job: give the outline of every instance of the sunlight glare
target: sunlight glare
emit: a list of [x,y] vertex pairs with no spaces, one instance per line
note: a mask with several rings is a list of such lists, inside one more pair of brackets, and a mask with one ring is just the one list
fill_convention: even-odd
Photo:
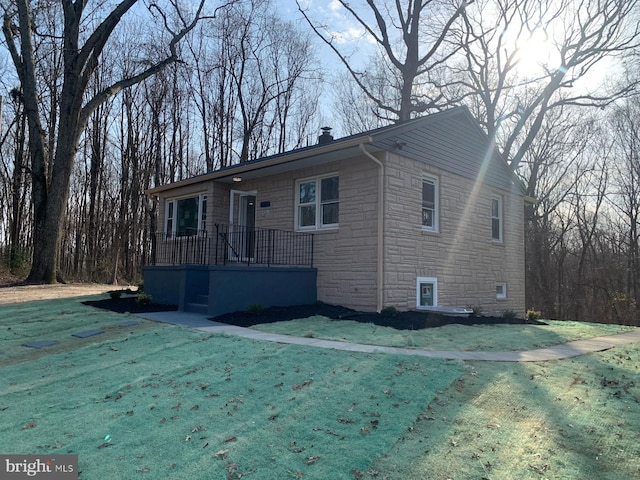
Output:
[[546,76],[547,74],[555,71],[561,67],[561,58],[558,50],[551,40],[548,34],[542,29],[535,29],[528,34],[522,36],[515,41],[517,52],[515,59],[516,64],[515,68],[519,76],[524,77]]

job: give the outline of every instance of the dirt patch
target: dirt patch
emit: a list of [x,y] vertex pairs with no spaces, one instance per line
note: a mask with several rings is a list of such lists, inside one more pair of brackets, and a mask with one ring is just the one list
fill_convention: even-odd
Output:
[[38,300],[45,300],[102,294],[117,289],[126,288],[111,285],[99,284],[65,284],[43,285],[29,285],[10,283],[4,285],[0,285],[0,305],[5,304],[19,303]]
[[[416,330],[454,324],[474,325],[503,324],[532,324],[524,319],[482,316],[474,317],[448,316],[414,311],[398,312],[394,315],[386,315],[368,312],[361,312],[340,306],[319,303],[307,305],[267,308],[260,312],[239,311],[215,317],[215,321],[238,326],[247,327],[261,324],[278,322],[310,317],[319,315],[338,320],[350,320],[390,327],[401,330]],[[133,297],[123,297],[116,300],[110,298],[94,301],[83,302],[91,306],[118,312],[140,313],[147,311],[159,311],[176,310],[176,306],[158,305],[153,304],[146,306],[138,305]],[[542,322],[535,322],[536,325],[546,325]]]

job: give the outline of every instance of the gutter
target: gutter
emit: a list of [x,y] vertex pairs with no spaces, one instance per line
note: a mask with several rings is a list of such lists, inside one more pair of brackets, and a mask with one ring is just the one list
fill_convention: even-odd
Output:
[[383,163],[365,149],[364,143],[360,143],[359,148],[362,153],[378,165],[378,216],[377,223],[378,227],[377,236],[377,305],[377,312],[381,311],[383,307],[384,263],[384,177],[384,167]]

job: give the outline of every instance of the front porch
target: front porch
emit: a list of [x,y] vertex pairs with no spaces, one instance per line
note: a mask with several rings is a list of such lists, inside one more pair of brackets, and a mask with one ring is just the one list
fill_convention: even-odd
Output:
[[313,234],[251,227],[215,224],[212,236],[206,231],[161,232],[155,236],[152,262],[143,268],[145,292],[151,295],[155,303],[178,305],[179,310],[205,313],[213,317],[226,313],[242,310],[253,304],[268,306],[303,305],[315,302],[317,298],[316,270],[313,266]]

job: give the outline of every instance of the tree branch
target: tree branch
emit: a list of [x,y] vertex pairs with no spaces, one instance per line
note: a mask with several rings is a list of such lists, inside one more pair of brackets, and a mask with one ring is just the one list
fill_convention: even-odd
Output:
[[[201,0],[190,23],[185,23],[179,31],[173,32],[168,26],[166,17],[154,3],[149,8],[156,8],[162,16],[165,27],[173,35],[168,45],[170,53],[167,57],[153,64],[141,72],[118,81],[99,92],[89,100],[81,110],[80,119],[81,125],[85,125],[93,111],[101,104],[122,90],[139,83],[156,74],[172,63],[179,61],[179,56],[177,52],[177,45],[187,34],[193,30],[199,21],[203,18],[202,13],[206,0]],[[127,0],[119,5],[121,9],[109,16],[112,20],[103,22],[104,28],[101,34],[95,35],[94,45],[89,47],[91,52],[99,52],[104,47],[103,36],[107,31],[111,32],[120,20],[121,16],[131,7],[130,3],[135,3],[136,0]],[[217,7],[215,13],[236,1],[232,0],[224,5]]]

